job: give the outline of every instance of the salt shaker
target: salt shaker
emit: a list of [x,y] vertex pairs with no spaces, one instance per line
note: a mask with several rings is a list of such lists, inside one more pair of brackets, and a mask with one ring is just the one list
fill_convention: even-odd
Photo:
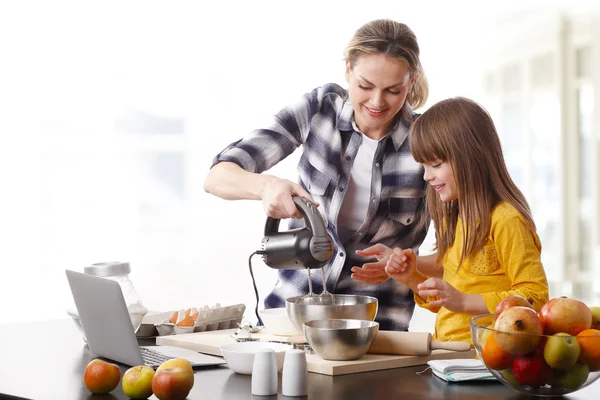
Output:
[[303,396],[307,396],[308,392],[308,372],[305,352],[297,349],[291,349],[286,352],[283,366],[282,377],[282,395],[292,397]]
[[278,371],[276,358],[274,350],[270,349],[262,349],[255,353],[252,372],[251,389],[252,395],[259,396],[267,396],[276,395],[278,391]]

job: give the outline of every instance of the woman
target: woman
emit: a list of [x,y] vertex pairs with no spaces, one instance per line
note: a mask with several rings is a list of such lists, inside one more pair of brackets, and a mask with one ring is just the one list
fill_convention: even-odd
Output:
[[[425,103],[429,91],[419,58],[419,48],[415,35],[406,25],[390,20],[374,20],[358,29],[346,48],[346,65],[345,74],[348,90],[336,84],[327,84],[308,93],[299,101],[276,114],[271,124],[230,145],[216,156],[204,186],[206,191],[225,199],[249,199],[262,200],[266,215],[277,219],[302,217],[292,200],[292,196],[304,196],[317,203],[334,244],[334,255],[325,268],[328,291],[338,294],[355,294],[375,296],[379,299],[377,320],[381,329],[407,330],[414,308],[413,296],[407,286],[391,280],[379,286],[351,279],[351,267],[368,261],[360,251],[378,242],[393,247],[418,249],[426,234],[426,224],[422,224],[425,186],[422,176],[423,168],[412,159],[407,139],[409,129],[417,115],[412,111]],[[265,308],[283,307],[286,298],[306,294],[309,288],[306,270],[280,270],[278,283],[265,300]],[[302,146],[302,154],[298,165],[299,183],[289,180],[262,173]],[[323,288],[316,276],[313,285],[317,293]],[[290,228],[298,227],[301,222],[292,218]],[[367,263],[362,267],[367,269],[374,264]]]

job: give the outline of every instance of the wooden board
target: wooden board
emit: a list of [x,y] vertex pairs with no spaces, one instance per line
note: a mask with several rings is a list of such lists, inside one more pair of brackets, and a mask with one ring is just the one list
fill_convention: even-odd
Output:
[[[434,350],[430,355],[424,356],[387,355],[379,354],[366,354],[358,360],[348,361],[332,361],[324,360],[316,354],[307,354],[308,371],[331,376],[396,368],[426,364],[428,360],[447,359],[464,359],[475,358],[475,351],[458,352],[443,350]],[[168,345],[179,346],[203,353],[220,356],[220,346],[235,342],[231,336],[235,331],[235,329],[196,333],[181,335],[162,336],[156,338],[156,345]],[[262,341],[271,341],[288,342],[298,339],[282,336],[278,336],[262,332],[254,335]]]

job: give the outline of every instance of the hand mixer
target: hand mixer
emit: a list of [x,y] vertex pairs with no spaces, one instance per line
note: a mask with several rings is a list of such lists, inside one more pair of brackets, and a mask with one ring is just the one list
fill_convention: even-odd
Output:
[[309,199],[298,197],[293,197],[293,201],[303,216],[305,223],[304,227],[283,232],[279,232],[280,219],[268,217],[265,226],[265,235],[261,242],[261,249],[253,253],[249,259],[249,266],[257,301],[255,311],[259,322],[262,326],[262,321],[258,313],[259,296],[252,270],[251,257],[256,254],[262,255],[264,263],[273,269],[299,269],[306,268],[308,272],[309,293],[305,297],[308,302],[327,296],[333,298],[326,288],[326,279],[324,270],[322,269],[323,288],[321,295],[315,295],[312,290],[311,270],[318,268],[323,268],[333,255],[333,241],[327,232],[325,224],[316,206]]

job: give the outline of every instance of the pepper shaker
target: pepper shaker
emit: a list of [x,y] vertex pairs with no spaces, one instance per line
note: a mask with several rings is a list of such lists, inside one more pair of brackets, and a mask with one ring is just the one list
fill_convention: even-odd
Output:
[[290,397],[307,396],[308,392],[308,373],[306,355],[304,351],[296,349],[286,351],[283,367],[282,376],[282,395]]
[[267,396],[276,395],[278,391],[278,371],[276,358],[274,350],[270,349],[262,349],[255,353],[252,372],[251,387],[251,394],[257,396]]

